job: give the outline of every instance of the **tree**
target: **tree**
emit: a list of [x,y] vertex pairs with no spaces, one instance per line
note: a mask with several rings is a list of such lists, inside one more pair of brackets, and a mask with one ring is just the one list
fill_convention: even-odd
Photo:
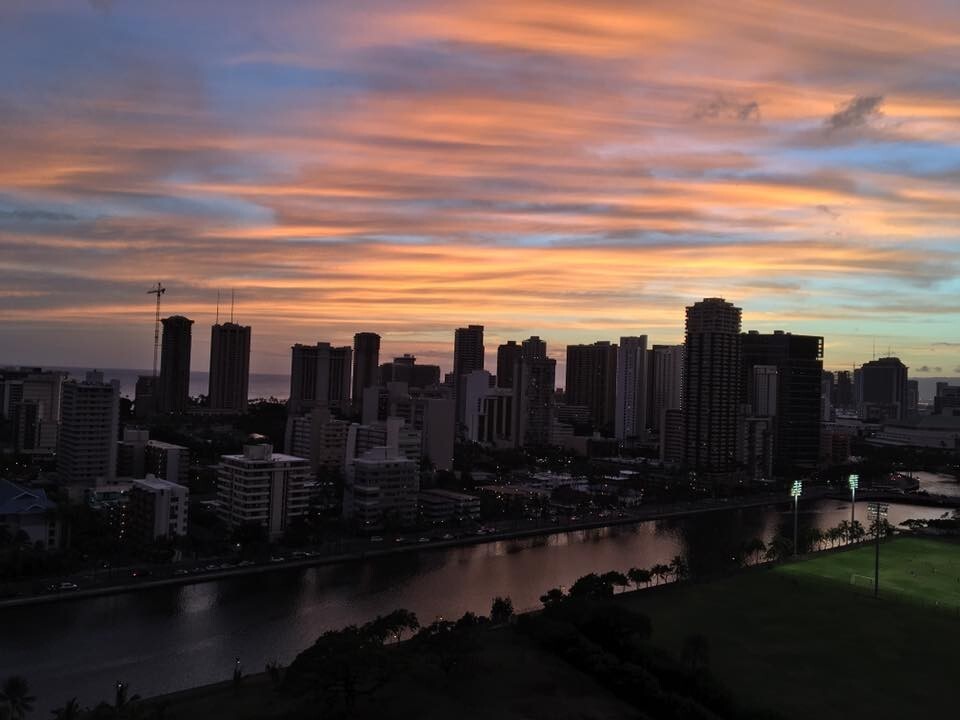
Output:
[[611,591],[615,593],[615,588],[619,587],[623,592],[629,584],[629,581],[626,575],[618,571],[610,571],[600,576],[602,582],[611,587]]
[[647,586],[648,586],[652,579],[652,575],[649,570],[641,568],[631,568],[627,574],[628,579],[639,589],[641,582]]
[[490,620],[495,624],[504,624],[508,622],[514,614],[514,610],[512,602],[510,598],[497,596],[493,600],[490,613]]
[[81,709],[76,697],[69,699],[62,707],[53,710],[54,720],[78,720],[81,716]]
[[659,563],[654,565],[651,569],[651,573],[657,578],[657,585],[661,580],[665,580],[670,573],[670,567],[665,564]]
[[849,524],[849,528],[848,531],[851,542],[858,542],[862,540],[866,534],[866,530],[859,521],[855,520]]
[[764,554],[765,559],[769,561],[776,561],[790,556],[793,551],[793,543],[791,539],[782,535],[777,535],[769,544]]
[[420,626],[416,614],[406,609],[397,609],[385,616],[379,616],[369,624],[373,632],[381,633],[382,641],[388,636],[393,637],[398,644],[401,641],[403,632],[408,630],[414,633]]
[[423,628],[418,632],[413,641],[414,646],[423,648],[427,658],[436,664],[448,679],[455,669],[461,666],[468,656],[477,650],[479,646],[474,636],[474,630],[479,624],[477,617],[468,613],[455,623],[441,620]]
[[571,598],[610,597],[613,595],[613,586],[604,580],[594,572],[581,577],[571,586],[569,593]]
[[0,690],[0,709],[5,705],[12,720],[20,720],[32,711],[36,698],[30,694],[28,684],[25,678],[18,675],[14,675],[7,678]]
[[386,622],[382,618],[359,627],[354,625],[323,633],[312,646],[298,655],[287,671],[285,685],[295,692],[312,691],[317,700],[325,700],[329,706],[342,705],[347,714],[351,714],[359,696],[373,694],[385,683],[388,676],[388,660],[383,645],[386,634]]
[[754,565],[759,563],[761,554],[766,550],[766,543],[761,538],[755,537],[745,543],[744,548],[744,554],[748,556],[753,554],[754,558]]
[[564,600],[566,596],[563,591],[557,588],[552,588],[539,598],[541,602],[545,607],[550,607],[558,604]]
[[677,555],[672,560],[669,567],[672,571],[675,578],[678,581],[684,578],[688,572],[688,567],[684,559],[681,555]]
[[804,543],[809,550],[815,549],[820,550],[825,539],[825,535],[819,528],[811,527],[804,534]]
[[696,672],[707,667],[709,663],[709,644],[707,638],[701,634],[691,634],[684,639],[681,654],[681,659],[684,665],[692,672]]

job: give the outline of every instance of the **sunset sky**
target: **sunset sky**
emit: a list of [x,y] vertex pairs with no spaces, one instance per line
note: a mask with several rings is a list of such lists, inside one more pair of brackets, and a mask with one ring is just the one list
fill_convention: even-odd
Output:
[[238,320],[253,326],[253,372],[286,372],[292,342],[349,342],[357,330],[382,334],[382,360],[407,351],[449,370],[455,326],[485,324],[488,359],[501,341],[539,334],[559,360],[566,344],[646,333],[653,342],[681,342],[684,306],[704,296],[722,296],[744,308],[744,328],[824,334],[827,368],[846,368],[892,349],[920,376],[960,374],[960,7],[957,0],[571,2],[544,0],[300,2],[220,0],[3,0],[0,4],[0,363],[146,368],[152,363],[153,284],[165,283],[164,312],[194,318],[194,368],[205,369],[218,289],[236,291]]

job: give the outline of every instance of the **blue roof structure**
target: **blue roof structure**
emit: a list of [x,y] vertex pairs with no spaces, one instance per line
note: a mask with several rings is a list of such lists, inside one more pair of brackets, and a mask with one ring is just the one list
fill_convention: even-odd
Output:
[[0,480],[0,516],[19,514],[30,514],[55,509],[57,505],[47,498],[45,491],[41,489],[26,489],[6,480]]

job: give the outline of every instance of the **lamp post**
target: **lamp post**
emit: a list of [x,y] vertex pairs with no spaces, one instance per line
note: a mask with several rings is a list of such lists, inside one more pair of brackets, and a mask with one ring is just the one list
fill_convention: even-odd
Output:
[[859,474],[850,474],[848,480],[848,482],[851,493],[851,526],[855,521],[855,497],[859,482]]
[[793,553],[795,557],[798,553],[798,501],[802,491],[802,483],[799,479],[793,482],[790,495],[793,497],[794,503],[794,523],[793,546]]

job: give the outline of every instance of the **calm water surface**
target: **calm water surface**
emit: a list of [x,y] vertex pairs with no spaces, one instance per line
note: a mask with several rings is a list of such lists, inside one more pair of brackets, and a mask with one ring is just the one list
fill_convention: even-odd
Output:
[[[401,606],[413,610],[425,624],[440,616],[456,617],[467,611],[487,613],[494,595],[509,595],[517,609],[536,608],[539,596],[550,587],[567,586],[586,573],[667,563],[679,553],[699,573],[719,566],[743,540],[758,536],[769,540],[780,526],[792,528],[792,510],[774,507],[711,513],[675,521],[646,522],[631,526],[554,534],[548,537],[489,543],[462,548],[427,550],[349,564],[275,572],[194,585],[30,607],[0,610],[0,679],[15,672],[25,675],[39,697],[35,717],[46,716],[51,708],[76,695],[83,705],[112,697],[112,686],[118,679],[129,683],[133,692],[148,696],[230,678],[235,657],[240,657],[246,672],[259,672],[274,658],[285,664],[325,630],[362,622]],[[849,502],[819,501],[801,507],[801,525],[828,528],[850,517]],[[888,519],[895,524],[908,517],[938,517],[941,509],[892,505]],[[865,516],[865,504],[857,503],[858,519]]]

